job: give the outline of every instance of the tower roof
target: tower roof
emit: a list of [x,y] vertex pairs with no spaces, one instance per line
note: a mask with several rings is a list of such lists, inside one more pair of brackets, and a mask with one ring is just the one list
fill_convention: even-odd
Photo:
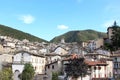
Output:
[[113,26],[116,26],[117,24],[115,20]]

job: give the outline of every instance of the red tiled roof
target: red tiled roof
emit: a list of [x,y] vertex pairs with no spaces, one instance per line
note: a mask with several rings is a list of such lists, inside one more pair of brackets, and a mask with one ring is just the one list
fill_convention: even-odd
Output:
[[[104,66],[109,65],[107,63],[99,61],[95,61],[85,60],[86,61],[84,62],[90,66]],[[68,58],[64,59],[64,61],[66,61],[70,59],[71,58]]]
[[[89,65],[90,66],[104,66],[109,64],[105,64],[107,63],[101,61],[97,61],[85,60],[85,63]],[[64,59],[63,61],[67,61],[71,59],[79,58],[79,56],[77,54],[73,54],[69,57]]]
[[98,65],[99,66],[103,66],[108,65],[104,62],[96,61],[85,60],[85,63],[89,65],[90,66],[94,66]]
[[94,66],[98,63],[95,61],[93,61],[85,60],[85,63],[89,65],[90,66]]

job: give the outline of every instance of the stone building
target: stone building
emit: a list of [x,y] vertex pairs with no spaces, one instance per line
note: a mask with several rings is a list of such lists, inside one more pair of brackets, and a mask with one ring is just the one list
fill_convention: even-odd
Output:
[[44,76],[45,72],[45,62],[46,64],[45,57],[42,55],[40,55],[28,52],[24,51],[19,51],[15,53],[13,57],[12,71],[13,71],[14,76],[14,80],[19,80],[18,75],[21,74],[24,68],[25,63],[31,63],[35,70],[35,74],[36,76],[39,75],[43,74]]

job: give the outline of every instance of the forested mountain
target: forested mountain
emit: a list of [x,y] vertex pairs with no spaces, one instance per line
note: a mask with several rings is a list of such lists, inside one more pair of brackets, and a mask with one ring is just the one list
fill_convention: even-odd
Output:
[[[50,42],[60,42],[61,39],[64,38],[66,42],[80,42],[85,41],[92,40],[100,38],[106,37],[106,33],[100,32],[93,30],[87,29],[89,30],[84,30],[70,31],[62,35],[56,37],[51,40]],[[46,40],[39,38],[28,33],[23,32],[9,27],[4,25],[0,25],[0,35],[4,36],[8,36],[13,38],[21,40],[25,39],[29,39],[28,40],[33,42],[35,41],[42,42],[44,42],[42,41],[47,42]]]
[[47,42],[47,41],[32,35],[18,30],[8,27],[9,26],[0,25],[0,35],[3,36],[7,36],[17,39],[21,40],[25,39],[29,39],[28,40],[33,42],[35,41],[42,42]]
[[74,31],[70,31],[62,35],[56,37],[51,40],[51,42],[60,42],[61,39],[64,38],[66,42],[80,42],[84,41],[93,40],[100,38],[106,37],[106,33],[100,32],[93,30],[89,30],[91,29],[87,30],[82,30]]

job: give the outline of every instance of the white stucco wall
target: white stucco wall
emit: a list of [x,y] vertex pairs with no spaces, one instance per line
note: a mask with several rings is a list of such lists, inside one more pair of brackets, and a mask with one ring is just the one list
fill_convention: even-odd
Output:
[[31,61],[31,57],[30,54],[26,53],[24,53],[23,56],[23,60],[26,62],[30,62]]
[[[35,70],[35,72],[36,74],[44,74],[44,71],[45,71],[45,64],[46,62],[44,57],[41,57],[41,56],[34,56],[34,55],[32,55],[31,53],[27,53],[27,52],[20,52],[14,55],[13,65],[12,66],[12,68],[14,72],[17,69],[19,70],[19,68],[20,68],[20,73],[23,70],[23,65],[24,65],[24,63],[27,63],[30,62],[32,64]],[[23,62],[22,61],[23,61]],[[21,66],[22,66],[22,67]],[[21,68],[20,67],[21,67]]]
[[107,61],[107,64],[109,64],[106,69],[107,69],[107,76],[112,78],[113,76],[113,62],[111,61]]
[[2,62],[0,62],[0,70],[2,70]]
[[22,53],[17,53],[19,54],[15,54],[14,56],[13,63],[15,61],[16,62],[20,62],[21,61]]
[[68,53],[66,50],[60,47],[58,47],[54,52],[60,55],[63,55]]
[[47,49],[43,49],[45,48],[38,50],[42,53],[46,53],[47,51]]
[[5,62],[12,63],[12,59],[13,55],[7,54],[1,54],[0,56],[0,60],[1,62]]
[[31,56],[31,62],[34,68],[36,73],[39,74],[44,74],[45,70],[45,62],[46,64],[45,58],[41,57],[33,56]]
[[62,58],[59,56],[54,56],[50,58],[52,59],[50,60],[54,61]]
[[13,63],[14,62],[21,62],[22,59],[24,62],[30,62],[31,61],[31,57],[29,53],[23,52],[24,53],[21,52],[19,53],[14,55]]
[[13,74],[16,70],[20,71],[21,74],[24,68],[24,65],[12,65],[12,70]]
[[[91,80],[89,75],[84,76],[86,77],[82,77],[82,80]],[[73,80],[70,76],[68,79],[69,80]],[[77,79],[77,80],[81,80],[81,77],[80,77],[78,78]]]
[[8,42],[7,45],[8,46],[12,46],[10,47],[15,48],[15,43]]

